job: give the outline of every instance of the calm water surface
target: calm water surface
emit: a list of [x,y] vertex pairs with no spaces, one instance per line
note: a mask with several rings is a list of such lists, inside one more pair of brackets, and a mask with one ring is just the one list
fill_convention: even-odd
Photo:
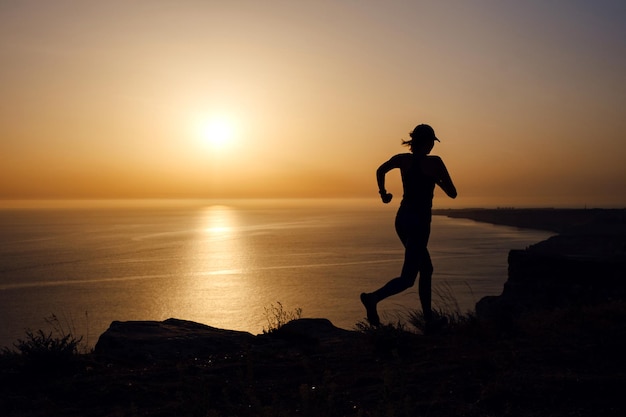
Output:
[[[393,227],[396,204],[386,206],[371,200],[273,200],[245,201],[155,203],[134,207],[127,204],[118,206],[44,209],[0,209],[0,346],[7,346],[24,336],[24,329],[47,328],[44,319],[54,313],[64,323],[70,325],[92,345],[113,320],[161,320],[173,317],[195,321],[218,327],[260,333],[267,324],[265,309],[280,301],[288,311],[300,306],[305,317],[326,317],[339,327],[350,329],[365,316],[359,301],[359,292],[374,290],[400,273],[403,251]],[[435,269],[434,282],[436,292],[452,293],[462,311],[471,310],[482,296],[500,294],[507,274],[507,254],[510,249],[526,247],[550,236],[547,232],[526,230],[435,216],[429,245]],[[381,318],[395,321],[409,310],[420,308],[416,288],[380,303]]]

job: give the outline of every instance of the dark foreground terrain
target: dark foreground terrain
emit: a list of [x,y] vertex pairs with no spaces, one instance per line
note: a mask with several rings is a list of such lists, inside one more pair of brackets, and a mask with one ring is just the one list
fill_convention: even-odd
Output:
[[[389,325],[374,329],[358,322],[352,330],[338,329],[325,319],[304,319],[293,321],[267,334],[259,335],[216,329],[196,323],[173,319],[162,322],[115,322],[101,337],[94,352],[67,355],[59,353],[59,345],[37,343],[33,351],[20,354],[8,352],[0,355],[0,416],[468,416],[624,416],[626,408],[626,303],[620,297],[572,298],[571,302],[520,310],[515,314],[492,314],[506,309],[508,298],[519,300],[515,291],[524,287],[524,274],[519,275],[522,282],[508,288],[510,296],[496,302],[498,309],[487,318],[444,311],[450,323],[435,334],[424,335],[411,325]],[[626,246],[622,235],[623,211],[594,212],[591,223],[580,218],[591,213],[525,213],[520,216],[541,216],[540,224],[526,226],[570,234],[532,252],[568,261],[573,246],[579,261],[590,229],[597,243],[599,228],[592,224],[600,216],[610,238],[610,262],[622,268]],[[499,223],[519,226],[529,220],[494,210],[458,216],[493,222],[502,213]],[[530,277],[534,288],[541,292],[543,285]],[[593,255],[593,266],[606,257]],[[559,277],[560,288],[567,283],[567,277]],[[619,276],[614,277],[611,285],[620,286]],[[582,232],[571,234],[572,227]]]
[[64,360],[40,362],[36,359],[3,355],[0,370],[0,415],[7,416],[399,416],[623,416],[626,408],[623,388],[626,383],[626,306],[623,302],[531,314],[504,327],[467,318],[461,323],[452,324],[440,334],[427,336],[390,326],[377,329],[362,328],[360,332],[337,329],[325,320],[300,320],[269,334],[249,337],[239,345],[225,346],[220,336],[212,345],[209,339],[193,341],[194,324],[173,320],[165,325],[184,327],[189,344],[183,349],[161,347],[147,354],[130,347],[118,346],[108,352],[83,354]]

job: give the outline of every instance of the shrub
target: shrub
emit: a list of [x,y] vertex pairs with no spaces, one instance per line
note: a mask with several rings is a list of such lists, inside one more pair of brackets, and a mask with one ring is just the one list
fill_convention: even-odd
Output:
[[61,370],[68,367],[79,353],[79,347],[83,338],[75,336],[68,326],[63,326],[56,316],[54,315],[44,320],[53,327],[53,331],[46,332],[40,328],[38,331],[26,330],[26,339],[19,339],[13,345],[17,351],[12,351],[6,348],[3,349],[3,354],[7,355],[16,354],[20,354],[23,364],[27,367],[39,372],[56,371]]
[[35,332],[28,330],[26,332],[26,340],[19,339],[14,345],[23,356],[33,358],[43,357],[52,359],[68,357],[78,353],[78,344],[82,341],[82,337],[76,338],[70,334],[65,335],[61,337],[54,337],[51,332],[47,334],[40,329]]

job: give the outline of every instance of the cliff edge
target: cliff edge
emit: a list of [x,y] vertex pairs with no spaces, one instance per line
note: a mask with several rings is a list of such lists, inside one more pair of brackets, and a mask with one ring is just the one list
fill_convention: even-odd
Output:
[[453,217],[460,217],[496,224],[556,231],[557,235],[522,250],[510,250],[508,258],[508,277],[501,295],[482,298],[476,305],[476,313],[481,318],[495,318],[499,320],[533,310],[581,306],[609,301],[626,299],[626,210],[606,210],[600,209],[582,210],[535,209],[529,210],[507,209],[477,210],[451,210],[438,213]]

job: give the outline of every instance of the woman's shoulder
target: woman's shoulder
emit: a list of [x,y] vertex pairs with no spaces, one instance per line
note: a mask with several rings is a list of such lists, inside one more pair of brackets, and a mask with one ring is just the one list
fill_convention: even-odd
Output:
[[400,168],[408,166],[412,163],[413,159],[413,154],[409,153],[400,153],[402,154],[397,154],[393,156],[390,160],[390,161],[393,165],[398,167]]
[[401,154],[397,154],[391,157],[391,160],[407,160],[412,158],[413,154],[409,153],[399,153]]

